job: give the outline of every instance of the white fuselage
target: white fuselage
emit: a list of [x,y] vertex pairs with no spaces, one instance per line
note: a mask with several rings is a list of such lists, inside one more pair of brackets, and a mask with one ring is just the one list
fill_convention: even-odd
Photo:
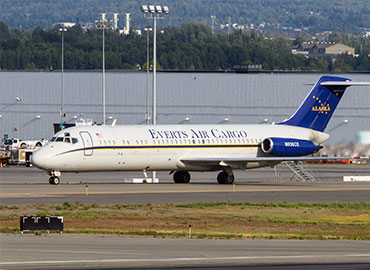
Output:
[[[66,129],[55,134],[54,140],[41,148],[34,154],[32,159],[35,165],[47,171],[73,172],[92,171],[145,171],[160,170],[172,171],[179,170],[196,171],[219,170],[212,164],[199,164],[183,163],[181,159],[192,158],[238,158],[268,156],[261,151],[260,143],[267,137],[279,137],[309,140],[321,145],[330,136],[324,133],[305,128],[281,125],[170,125],[138,126],[78,126]],[[242,168],[252,168],[264,166],[269,164],[256,162],[247,164]]]

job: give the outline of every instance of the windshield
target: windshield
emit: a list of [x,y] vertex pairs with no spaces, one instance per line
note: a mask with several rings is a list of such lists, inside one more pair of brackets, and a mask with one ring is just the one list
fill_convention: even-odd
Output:
[[78,140],[77,138],[72,138],[68,136],[64,137],[52,137],[51,142],[59,142],[70,143],[75,144],[79,141]]

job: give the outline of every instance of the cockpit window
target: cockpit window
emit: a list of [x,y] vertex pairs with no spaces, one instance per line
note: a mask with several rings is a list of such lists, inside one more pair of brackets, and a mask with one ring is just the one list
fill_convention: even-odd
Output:
[[70,137],[70,133],[68,132],[66,132],[64,133],[65,137]]
[[57,137],[55,141],[58,142],[63,142],[63,137]]
[[74,144],[78,142],[78,139],[76,138],[72,138],[72,143]]
[[51,142],[54,142],[56,139],[56,137],[52,137]]
[[64,139],[64,142],[69,143],[71,143],[71,138],[67,137]]

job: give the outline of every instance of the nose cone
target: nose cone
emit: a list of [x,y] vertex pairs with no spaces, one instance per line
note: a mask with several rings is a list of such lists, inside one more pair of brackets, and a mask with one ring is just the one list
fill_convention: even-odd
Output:
[[33,152],[32,159],[32,164],[41,169],[47,169],[47,165],[48,157],[45,152],[45,149],[41,148],[34,153]]

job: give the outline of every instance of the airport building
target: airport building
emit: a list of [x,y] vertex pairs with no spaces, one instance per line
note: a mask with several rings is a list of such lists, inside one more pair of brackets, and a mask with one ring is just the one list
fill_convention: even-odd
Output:
[[[247,74],[224,72],[157,72],[157,124],[253,124],[257,123],[268,124],[281,121],[291,116],[302,102],[318,78],[325,74],[315,73],[257,73]],[[7,134],[11,137],[31,140],[51,137],[53,133],[53,123],[60,123],[61,97],[61,72],[7,72],[1,71],[0,76],[0,136]],[[145,71],[118,71],[116,72],[106,72],[106,125],[112,124],[115,118],[117,124],[145,124],[145,116],[147,109],[147,75]],[[64,72],[64,110],[66,114],[65,121],[70,124],[82,118],[91,119],[98,124],[102,123],[102,72],[88,71],[90,72]],[[353,86],[348,88],[326,130],[331,136],[327,144],[355,142],[357,132],[370,130],[370,86]],[[369,74],[353,74],[338,75],[357,81],[370,81]],[[152,73],[149,79],[150,104],[152,99]]]

